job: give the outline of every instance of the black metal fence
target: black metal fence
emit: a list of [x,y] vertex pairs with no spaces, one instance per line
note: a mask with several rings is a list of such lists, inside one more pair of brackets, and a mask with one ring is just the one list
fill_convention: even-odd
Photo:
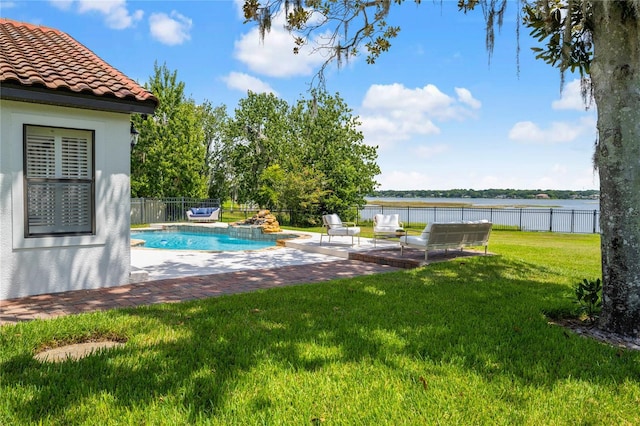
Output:
[[[600,233],[599,220],[601,213],[597,210],[581,210],[529,208],[425,207],[391,207],[368,205],[357,211],[357,222],[362,223],[372,222],[374,214],[398,214],[405,226],[420,225],[435,222],[444,222],[486,220],[493,222],[493,229],[513,229],[527,231],[538,231],[572,233]],[[180,198],[153,199],[137,198],[131,200],[131,224],[138,224],[168,222],[187,222],[186,211],[192,207],[220,207],[220,199],[200,199],[180,197]],[[273,211],[281,225],[291,225],[297,222],[296,218],[309,216],[309,212]],[[317,226],[321,224],[321,213],[317,212]],[[254,212],[247,210],[245,216],[251,216]]]
[[203,199],[180,197],[175,198],[154,199],[148,198],[137,198],[131,199],[131,225],[139,224],[177,222],[187,221],[186,211],[193,207],[220,207],[220,200],[216,199]]
[[389,207],[368,205],[359,211],[359,221],[372,221],[374,214],[398,214],[405,226],[435,222],[487,220],[493,223],[493,229],[514,229],[526,231],[540,231],[570,233],[600,233],[599,220],[600,212],[596,210],[579,210],[528,208],[491,208],[451,207]]

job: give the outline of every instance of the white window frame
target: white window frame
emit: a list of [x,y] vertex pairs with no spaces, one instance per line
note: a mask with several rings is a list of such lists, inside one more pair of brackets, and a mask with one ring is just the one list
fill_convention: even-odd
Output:
[[95,131],[91,130],[24,124],[23,129],[24,223],[24,238],[92,235],[96,235],[95,194]]

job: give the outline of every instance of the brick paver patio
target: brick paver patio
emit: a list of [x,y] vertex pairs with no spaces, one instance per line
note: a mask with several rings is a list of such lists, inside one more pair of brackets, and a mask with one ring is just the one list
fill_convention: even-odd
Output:
[[395,266],[351,260],[345,260],[305,265],[288,266],[279,268],[241,271],[228,273],[152,281],[94,290],[82,290],[40,295],[0,301],[0,325],[12,324],[22,321],[51,318],[64,315],[126,307],[191,300],[291,285],[326,281],[338,278],[347,278],[397,270]]

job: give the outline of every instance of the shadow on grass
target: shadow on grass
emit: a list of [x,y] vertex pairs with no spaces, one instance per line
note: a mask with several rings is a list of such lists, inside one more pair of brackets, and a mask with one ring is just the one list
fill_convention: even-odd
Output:
[[[341,364],[378,363],[418,381],[418,373],[397,362],[398,357],[422,365],[424,370],[452,364],[486,380],[506,379],[523,386],[551,389],[561,380],[582,380],[604,386],[637,379],[640,374],[640,354],[618,350],[548,324],[541,312],[570,305],[567,288],[555,282],[553,272],[525,262],[508,261],[496,255],[433,265],[427,268],[190,302],[108,312],[106,321],[132,323],[126,347],[85,359],[53,365],[39,363],[23,352],[0,364],[0,385],[5,388],[20,387],[32,396],[25,401],[15,398],[4,403],[15,416],[35,423],[50,417],[68,424],[87,422],[72,410],[76,404],[92,399],[107,398],[112,406],[134,411],[164,401],[185,408],[190,422],[215,414],[224,407],[238,379],[267,363],[292,372],[321,372],[330,365]],[[257,411],[270,405],[269,396],[258,395],[253,402]]]

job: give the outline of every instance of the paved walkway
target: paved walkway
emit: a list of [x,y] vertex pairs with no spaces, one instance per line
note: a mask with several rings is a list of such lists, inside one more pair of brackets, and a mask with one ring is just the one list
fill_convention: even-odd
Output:
[[392,266],[353,260],[339,260],[311,264],[282,266],[277,268],[239,271],[233,272],[149,281],[115,287],[90,290],[80,290],[0,301],[0,325],[12,324],[22,321],[51,318],[66,315],[125,307],[184,301],[299,284],[326,281],[339,278],[347,278],[397,270],[400,269]]

